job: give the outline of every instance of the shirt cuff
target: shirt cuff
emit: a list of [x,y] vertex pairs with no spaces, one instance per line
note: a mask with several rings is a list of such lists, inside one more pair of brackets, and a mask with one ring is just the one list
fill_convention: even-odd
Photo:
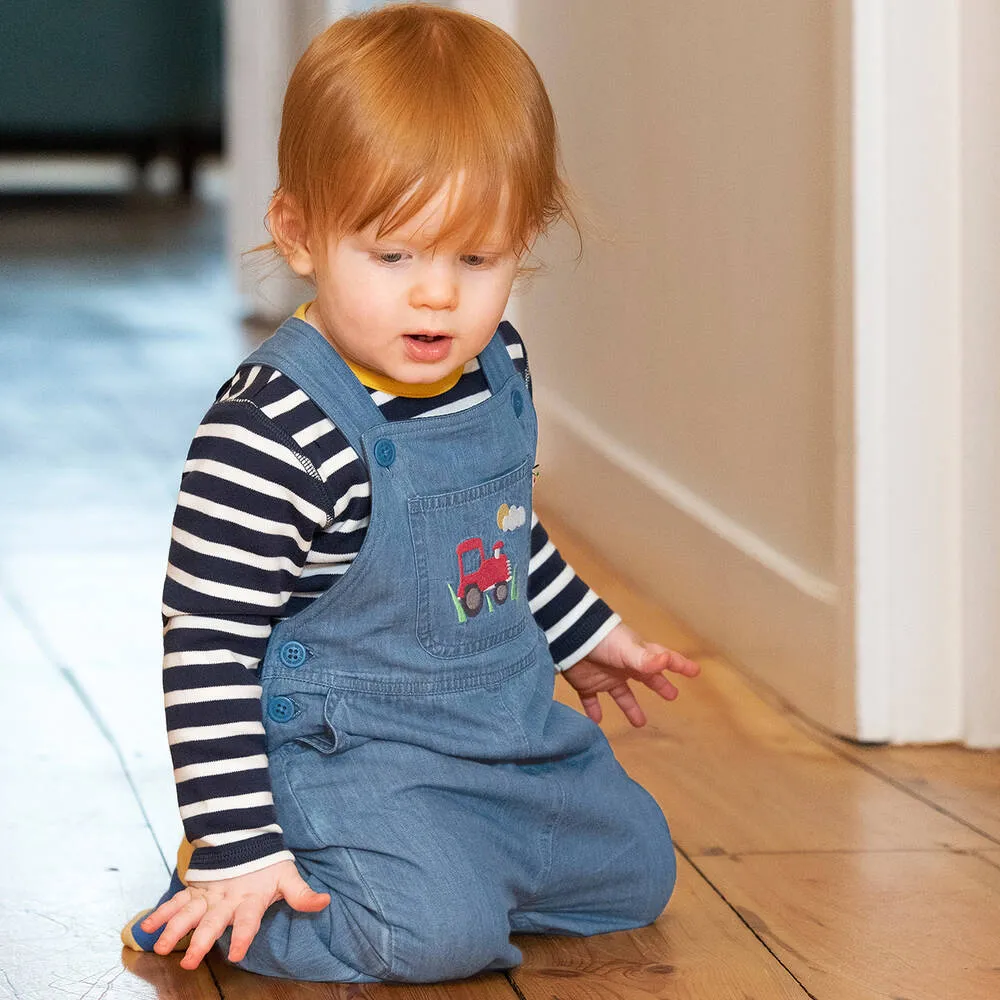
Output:
[[197,851],[192,859],[192,864],[188,869],[183,880],[186,883],[193,881],[204,882],[228,879],[252,873],[273,865],[287,860],[294,861],[294,855],[286,849],[275,854],[223,869],[196,869],[194,862],[197,857]]
[[584,642],[555,664],[556,670],[561,672],[571,667],[584,658],[618,625],[622,622],[621,616],[613,611],[609,618],[604,621],[598,629],[587,638]]

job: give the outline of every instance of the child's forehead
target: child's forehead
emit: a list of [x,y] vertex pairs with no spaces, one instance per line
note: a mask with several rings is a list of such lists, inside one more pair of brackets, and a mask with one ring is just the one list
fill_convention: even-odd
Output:
[[501,220],[485,219],[478,223],[459,226],[448,224],[450,220],[433,218],[414,218],[387,229],[384,220],[377,220],[358,232],[361,237],[375,241],[402,243],[420,247],[476,245],[482,247],[507,247],[511,242],[510,234]]
[[425,246],[468,244],[506,246],[512,242],[506,196],[502,193],[490,203],[459,177],[433,190],[430,194],[415,187],[389,209],[355,231],[369,238]]

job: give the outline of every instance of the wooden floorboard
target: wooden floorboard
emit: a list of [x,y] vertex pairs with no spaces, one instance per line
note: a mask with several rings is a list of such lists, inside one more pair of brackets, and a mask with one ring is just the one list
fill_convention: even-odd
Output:
[[920,797],[932,802],[991,838],[1000,846],[1000,750],[978,751],[954,745],[910,747],[860,747],[846,743],[845,751],[887,777],[899,783]]
[[517,1000],[517,995],[504,975],[500,973],[487,974],[460,981],[438,984],[343,984],[300,982],[272,979],[246,973],[227,965],[218,958],[212,958],[211,963],[224,997],[242,1000]]
[[910,1000],[993,1000],[1000,995],[1000,870],[978,857],[944,851],[903,852],[815,853],[703,858],[698,863],[708,877],[812,995],[823,1000],[882,1000],[901,997]]
[[[105,996],[99,993],[93,993],[93,1000],[129,1000],[133,997],[152,998],[159,1000],[239,1000],[238,994],[225,997],[220,991],[209,968],[205,965],[192,972],[180,968],[180,955],[161,956],[150,953],[138,953],[122,948],[120,957],[119,978],[115,983],[115,988],[123,992],[111,991]],[[85,994],[79,1000],[92,1000],[91,994]]]
[[979,856],[989,863],[999,868],[1000,868],[1000,850],[994,851],[975,852]]
[[525,1000],[631,1000],[641,998],[671,1000],[745,1000],[750,997],[772,1000],[805,1000],[807,994],[712,887],[683,857],[678,859],[678,884],[667,910],[656,923],[643,929],[582,939],[546,937],[515,937],[524,954],[524,964],[511,974]]
[[123,951],[118,932],[127,918],[160,897],[180,829],[161,714],[159,603],[171,512],[187,440],[229,364],[236,323],[228,321],[218,213],[196,207],[178,212],[159,202],[89,202],[83,198],[59,210],[5,202],[0,247],[5,269],[0,290],[0,422],[5,430],[0,462],[0,624],[6,699],[0,738],[0,842],[6,863],[0,868],[0,997],[21,1000],[107,1000],[157,997],[172,1000],[220,1000],[209,969],[182,972],[175,959]]
[[[138,542],[127,552],[116,546],[97,551],[82,550],[49,552],[44,559],[16,552],[0,558],[22,613],[55,660],[67,666],[122,756],[122,762],[140,795],[160,852],[172,864],[182,831],[173,789],[172,767],[164,732],[160,670],[137,669],[137,664],[158,664],[163,654],[159,610],[165,546]],[[113,634],[109,636],[108,607],[114,609]],[[162,514],[169,521],[169,510]]]
[[5,862],[0,868],[0,995],[21,1000],[59,1000],[63,998],[169,998],[173,1000],[220,1000],[207,969],[184,976],[165,976],[157,969],[153,980],[132,976],[123,965],[119,930],[125,919],[160,892],[166,875],[151,831],[124,776],[118,758],[77,693],[24,626],[10,604],[0,600],[0,625],[8,671],[16,671],[0,730],[0,836]]
[[[944,815],[905,791],[849,761],[805,734],[787,717],[764,702],[734,669],[719,659],[702,659],[703,675],[671,705],[657,705],[654,697],[642,692],[641,699],[653,721],[642,730],[632,730],[625,721],[610,712],[606,726],[620,760],[629,772],[656,795],[668,817],[677,843],[692,856],[792,850],[988,849],[993,843],[952,817]],[[560,695],[572,703],[572,692]]]

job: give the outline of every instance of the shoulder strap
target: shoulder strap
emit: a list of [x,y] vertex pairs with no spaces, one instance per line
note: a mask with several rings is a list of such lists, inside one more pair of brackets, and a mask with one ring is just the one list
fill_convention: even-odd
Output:
[[516,371],[509,354],[501,332],[502,327],[509,324],[502,322],[484,350],[479,354],[479,362],[492,394],[498,393],[502,387]]
[[285,321],[274,334],[246,359],[245,364],[264,364],[276,368],[295,382],[342,432],[359,454],[362,434],[370,427],[385,422],[385,418],[369,394],[334,348],[312,325],[293,317]]

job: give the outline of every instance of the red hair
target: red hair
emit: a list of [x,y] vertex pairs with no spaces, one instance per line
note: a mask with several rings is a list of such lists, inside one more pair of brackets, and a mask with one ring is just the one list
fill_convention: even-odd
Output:
[[340,19],[313,40],[293,71],[285,96],[278,152],[279,181],[274,205],[290,198],[310,235],[347,235],[377,222],[382,236],[416,216],[442,188],[450,192],[446,223],[435,242],[463,242],[471,248],[489,235],[499,221],[517,253],[560,218],[573,219],[558,163],[556,123],[540,74],[522,48],[509,36],[491,23],[463,12],[420,3],[406,3]]

